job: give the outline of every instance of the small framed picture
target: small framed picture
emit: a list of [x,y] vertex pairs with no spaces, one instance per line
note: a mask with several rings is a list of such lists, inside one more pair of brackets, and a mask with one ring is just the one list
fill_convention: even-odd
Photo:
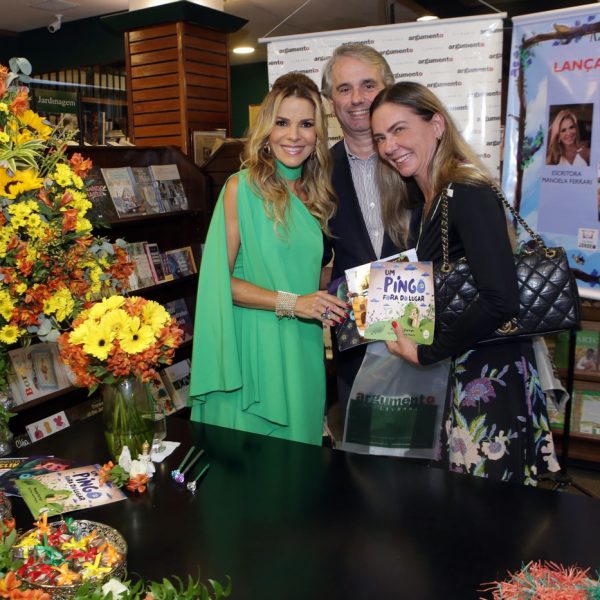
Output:
[[196,131],[192,132],[192,137],[194,152],[194,161],[197,165],[202,166],[216,149],[220,146],[225,139],[226,135],[226,131],[222,129],[211,131]]

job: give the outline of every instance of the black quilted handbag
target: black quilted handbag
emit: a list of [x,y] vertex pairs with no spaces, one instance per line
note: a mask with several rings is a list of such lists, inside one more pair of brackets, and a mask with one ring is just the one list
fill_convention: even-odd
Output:
[[[577,328],[580,320],[580,307],[578,291],[575,278],[569,266],[564,247],[546,247],[540,236],[534,232],[506,200],[500,190],[494,186],[494,191],[505,208],[509,210],[534,241],[531,246],[514,255],[519,290],[520,304],[519,314],[477,344],[486,344],[512,339],[527,338]],[[443,260],[441,265],[434,269],[435,289],[436,331],[443,332],[451,327],[456,319],[479,295],[465,257],[453,263],[449,263],[448,238],[448,189],[441,194],[441,229]]]

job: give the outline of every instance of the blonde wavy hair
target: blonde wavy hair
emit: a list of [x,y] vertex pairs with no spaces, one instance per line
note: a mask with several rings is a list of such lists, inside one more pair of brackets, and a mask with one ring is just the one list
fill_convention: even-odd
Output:
[[[444,119],[445,128],[430,164],[428,172],[432,190],[435,198],[450,182],[479,185],[494,184],[493,178],[467,143],[463,139],[451,117],[438,97],[426,87],[416,82],[398,82],[380,92],[371,105],[370,112],[371,118],[377,108],[385,104],[392,104],[405,107],[424,120],[429,122],[436,113]],[[417,200],[409,195],[406,180],[388,163],[381,160],[378,164],[378,171],[377,175],[382,204],[382,217],[386,231],[395,244],[404,248],[408,240],[410,215],[409,209],[415,206]]]
[[579,147],[581,143],[579,126],[577,117],[575,115],[571,110],[563,109],[555,117],[551,125],[546,160],[546,164],[551,165],[557,165],[560,161],[562,154],[562,146],[560,140],[560,130],[564,121],[568,119],[572,121],[575,127],[576,135],[575,146]]
[[267,216],[273,220],[275,231],[281,226],[286,231],[290,200],[288,187],[285,181],[277,172],[275,158],[271,153],[268,141],[274,127],[282,101],[289,97],[302,98],[307,100],[315,107],[315,130],[317,139],[314,151],[304,164],[300,181],[300,188],[305,194],[305,204],[310,213],[316,218],[325,234],[330,235],[328,221],[335,213],[337,203],[331,182],[331,163],[327,140],[326,120],[318,88],[312,80],[301,73],[292,72],[278,78],[262,103],[255,122],[245,146],[242,167],[248,169],[248,180],[258,195],[262,198]]

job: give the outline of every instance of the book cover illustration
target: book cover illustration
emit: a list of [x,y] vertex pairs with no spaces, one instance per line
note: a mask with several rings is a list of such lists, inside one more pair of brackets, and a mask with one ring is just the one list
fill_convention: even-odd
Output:
[[25,348],[17,348],[9,351],[9,356],[13,372],[9,379],[12,395],[16,404],[22,404],[68,387],[70,383],[66,369],[59,357],[57,344],[49,341],[44,343],[34,344]]
[[119,217],[128,217],[146,213],[146,208],[142,197],[135,184],[130,167],[117,167],[113,168],[101,168],[101,172],[104,178],[112,200]]
[[121,490],[109,482],[101,484],[99,477],[100,465],[89,465],[60,471],[48,473],[18,480],[16,484],[21,495],[34,517],[38,517],[42,511],[47,511],[49,517],[68,512],[103,505],[123,500],[127,497]]
[[575,370],[586,373],[597,372],[599,367],[598,360],[598,355],[600,336],[600,332],[593,330],[579,330],[576,335],[575,358]]
[[159,194],[166,211],[171,211],[184,210],[188,208],[188,202],[176,163],[175,164],[166,164],[164,165],[152,165],[149,167],[155,182]]
[[[362,337],[365,337],[367,302],[368,295],[370,271],[371,263],[367,263],[345,270],[347,285],[347,299],[351,306],[351,315],[354,320],[357,333]],[[406,262],[410,261],[414,262],[418,261],[415,249],[409,249],[402,253],[395,254],[388,257],[382,258],[380,262]]]
[[0,476],[18,467],[30,459],[27,457],[0,457]]
[[92,203],[92,207],[87,211],[86,217],[95,223],[104,224],[108,223],[113,220],[117,220],[119,216],[115,208],[99,167],[92,166],[84,180],[85,187],[87,192],[89,201]]
[[185,301],[182,297],[181,298],[164,303],[164,307],[175,320],[184,333],[183,342],[192,339],[193,335],[193,322]]
[[403,330],[405,335],[417,343],[429,345],[433,342],[435,319],[433,268],[431,262],[373,262],[370,269],[368,303],[366,313],[366,322],[365,337],[380,340],[397,340],[391,322],[396,321]]
[[177,411],[177,409],[173,402],[163,381],[155,382],[147,385],[151,393],[155,403],[164,410],[165,415],[169,415]]
[[8,495],[19,496],[20,494],[17,484],[18,481],[31,478],[36,475],[41,475],[54,472],[67,470],[73,466],[73,461],[66,459],[50,456],[31,456],[25,458],[20,463],[4,473],[0,474],[0,488]]
[[197,272],[196,266],[193,254],[190,246],[165,251],[165,254],[170,273],[175,280],[195,273]]
[[143,197],[144,203],[148,214],[163,212],[165,212],[160,196],[150,169],[147,167],[131,167],[133,179],[139,191]]

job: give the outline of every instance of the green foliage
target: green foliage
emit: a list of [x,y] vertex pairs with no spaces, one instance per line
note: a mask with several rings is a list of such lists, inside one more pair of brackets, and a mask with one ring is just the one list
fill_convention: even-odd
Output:
[[140,579],[121,582],[125,589],[113,592],[108,589],[105,595],[101,586],[97,586],[87,583],[80,587],[74,597],[75,600],[144,600],[150,593],[153,600],[219,600],[230,597],[231,591],[231,582],[229,578],[225,588],[219,582],[211,579],[208,580],[210,588],[197,579],[188,576],[187,582],[183,582],[180,578],[175,576],[171,579],[164,578],[161,582],[150,581],[146,582]]

